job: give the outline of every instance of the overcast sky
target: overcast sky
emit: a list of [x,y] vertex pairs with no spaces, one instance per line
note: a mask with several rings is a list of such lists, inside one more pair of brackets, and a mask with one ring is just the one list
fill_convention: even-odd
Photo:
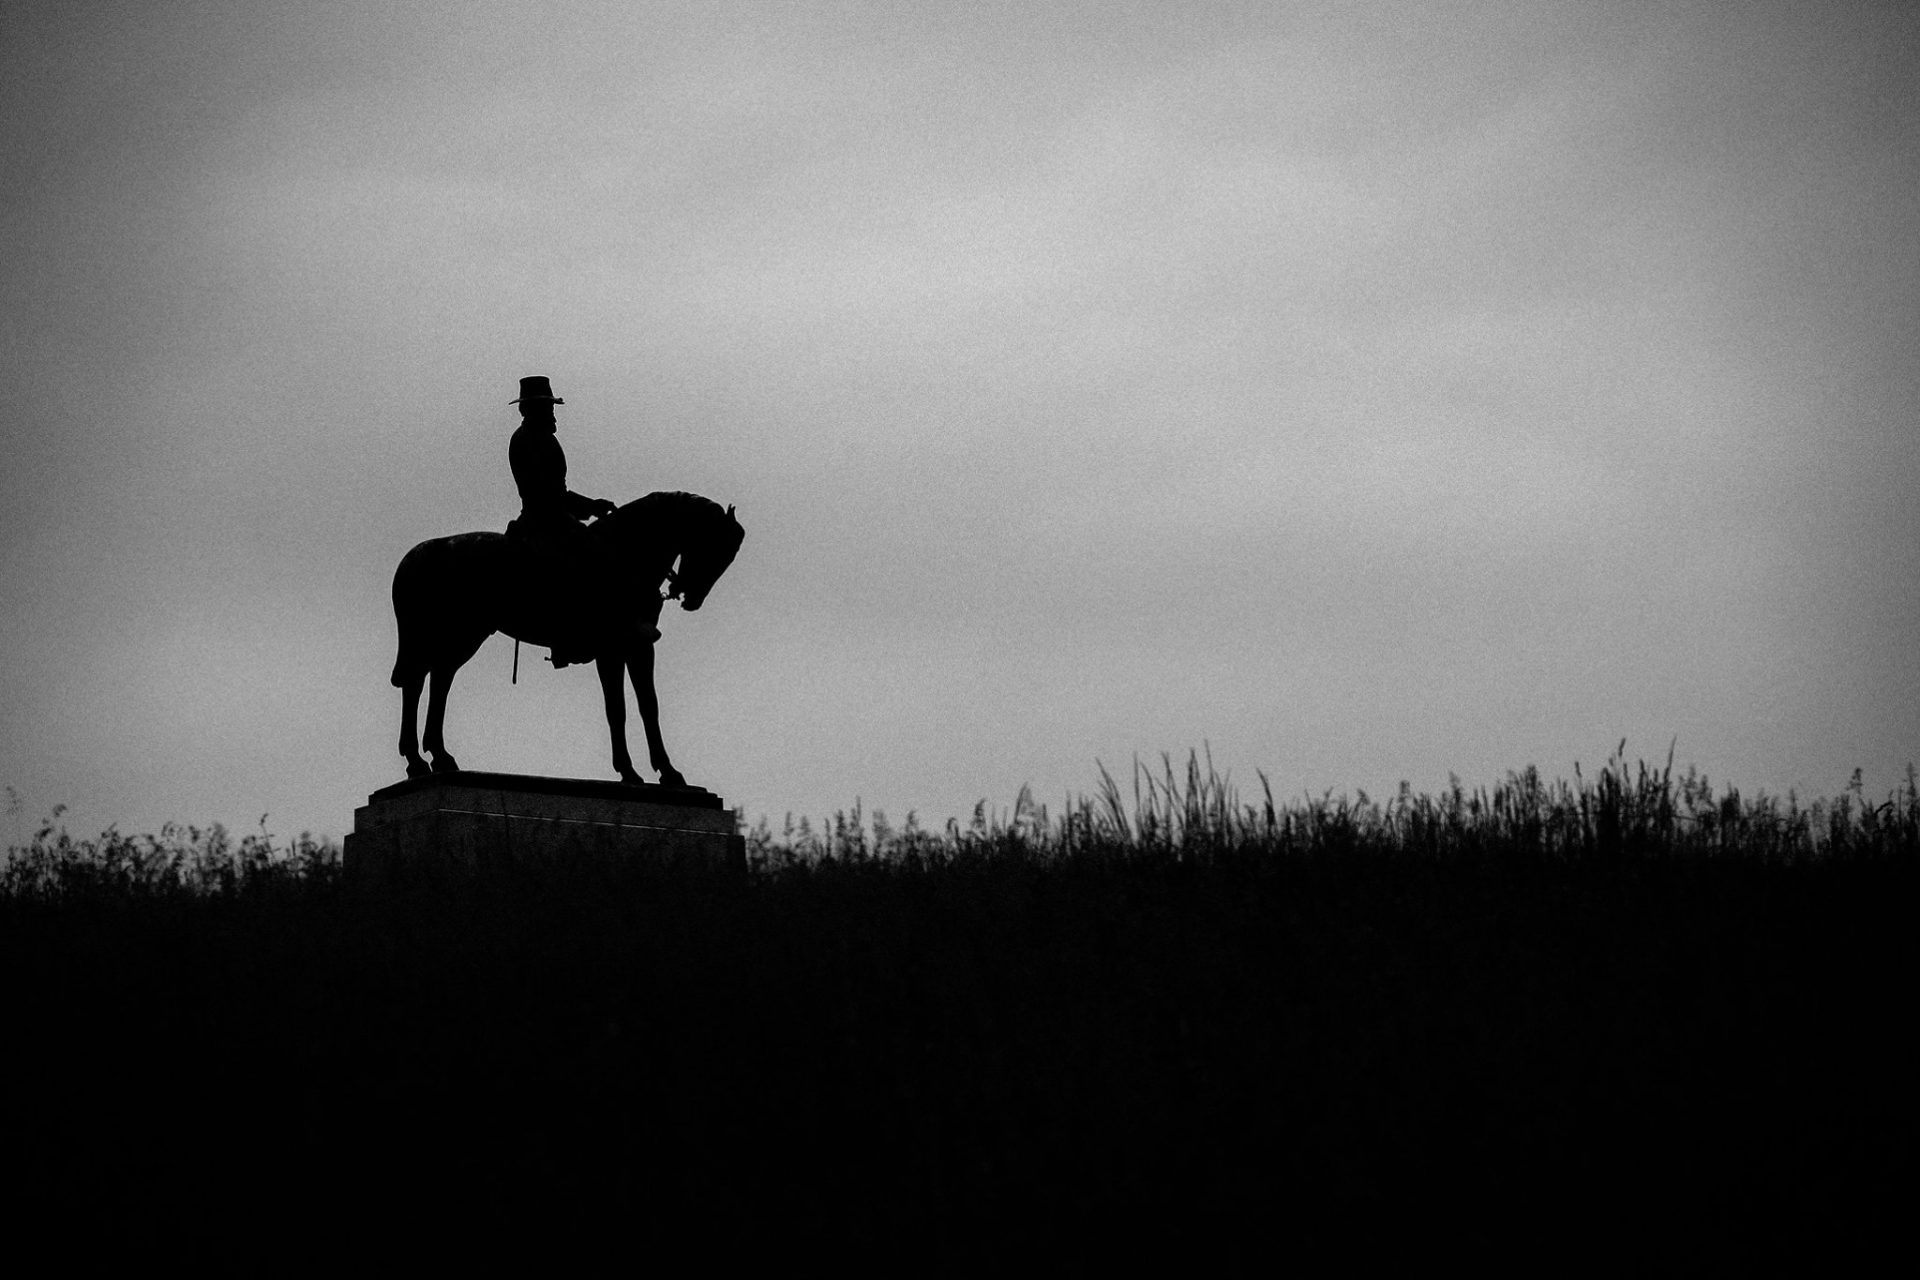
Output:
[[[1920,17],[1900,4],[937,4],[7,3],[0,10],[5,456],[0,471],[0,775],[33,819],[64,802],[77,828],[151,830],[168,819],[339,835],[369,791],[401,778],[390,576],[418,540],[505,524],[519,508],[506,457],[519,376],[551,377],[575,490],[617,500],[685,488],[737,506],[748,541],[700,614],[667,609],[658,659],[664,730],[678,766],[755,818],[864,804],[937,822],[1032,784],[1042,801],[1092,789],[1096,769],[1202,746],[1245,788],[1265,769],[1282,796],[1592,767],[1619,742],[1745,788],[1833,795],[1857,765],[1881,795],[1920,754]],[[467,768],[612,777],[591,670],[557,671],[495,636],[454,684],[448,741]]]

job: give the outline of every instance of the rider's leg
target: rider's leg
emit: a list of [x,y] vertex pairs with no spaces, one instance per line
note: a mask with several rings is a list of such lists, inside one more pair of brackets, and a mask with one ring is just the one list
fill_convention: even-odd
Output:
[[607,647],[598,633],[603,612],[595,593],[604,589],[602,576],[592,572],[594,544],[583,526],[571,525],[571,532],[558,540],[557,567],[551,582],[553,607],[557,636],[551,659],[556,668],[595,660]]

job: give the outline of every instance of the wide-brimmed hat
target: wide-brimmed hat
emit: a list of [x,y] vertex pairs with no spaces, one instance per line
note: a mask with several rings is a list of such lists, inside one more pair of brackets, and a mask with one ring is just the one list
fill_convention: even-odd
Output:
[[514,405],[526,402],[540,402],[554,404],[565,404],[564,400],[552,395],[548,376],[532,376],[520,378],[520,398],[509,402]]

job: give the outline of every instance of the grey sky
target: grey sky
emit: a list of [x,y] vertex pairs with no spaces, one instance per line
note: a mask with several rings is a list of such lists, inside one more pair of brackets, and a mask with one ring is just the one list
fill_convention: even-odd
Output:
[[[576,489],[619,500],[679,487],[737,505],[749,541],[703,612],[665,620],[659,677],[668,742],[687,774],[756,814],[873,805],[939,819],[1032,783],[1043,800],[1091,786],[1095,766],[1202,744],[1244,784],[1264,768],[1283,792],[1488,780],[1528,762],[1558,774],[1628,741],[1751,789],[1837,791],[1856,764],[1883,791],[1920,752],[1920,461],[1914,449],[1920,279],[1920,19],[1899,5],[942,5],[10,4],[0,11],[7,464],[0,472],[0,777],[33,807],[146,830],[169,818],[339,832],[368,791],[400,777],[388,580],[414,541],[504,523],[518,509],[505,458],[519,376],[551,376]],[[456,683],[448,734],[468,767],[610,775],[593,677],[546,665],[496,637]]]

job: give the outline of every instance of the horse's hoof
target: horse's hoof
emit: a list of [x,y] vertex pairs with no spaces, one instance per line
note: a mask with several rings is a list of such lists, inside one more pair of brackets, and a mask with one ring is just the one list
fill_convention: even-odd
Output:
[[413,760],[407,765],[406,774],[407,778],[416,778],[429,776],[433,769],[423,760]]
[[439,755],[434,760],[432,766],[432,773],[451,773],[461,771],[455,759],[449,755]]
[[670,767],[660,771],[660,785],[668,787],[685,788],[687,784],[683,776],[676,770]]
[[645,781],[638,773],[629,770],[620,772],[620,782],[625,785],[640,786],[646,785]]

